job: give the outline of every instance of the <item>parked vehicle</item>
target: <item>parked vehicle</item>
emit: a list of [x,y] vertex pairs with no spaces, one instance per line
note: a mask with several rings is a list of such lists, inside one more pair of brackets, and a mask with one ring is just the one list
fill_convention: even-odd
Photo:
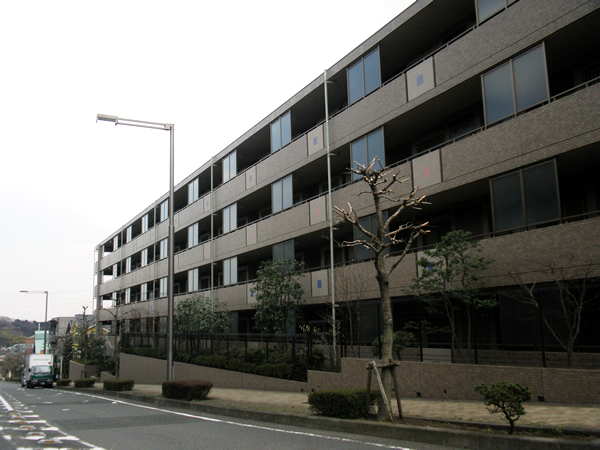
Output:
[[28,388],[32,388],[36,386],[49,387],[53,387],[53,355],[43,354],[32,354],[26,356],[26,365],[23,377],[22,385]]

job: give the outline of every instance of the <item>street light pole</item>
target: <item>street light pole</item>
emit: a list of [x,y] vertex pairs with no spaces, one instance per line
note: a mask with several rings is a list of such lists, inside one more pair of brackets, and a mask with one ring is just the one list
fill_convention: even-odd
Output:
[[47,325],[48,303],[48,291],[34,291],[22,290],[19,292],[27,294],[45,294],[46,298],[45,309],[45,313],[44,334],[44,348],[43,353],[46,354],[47,352]]
[[167,316],[167,381],[173,381],[174,377],[173,368],[173,326],[174,304],[174,225],[173,221],[174,209],[174,124],[152,122],[120,118],[116,116],[101,114],[97,114],[97,121],[106,121],[121,125],[155,129],[170,131],[170,171],[169,194],[168,241],[168,269]]

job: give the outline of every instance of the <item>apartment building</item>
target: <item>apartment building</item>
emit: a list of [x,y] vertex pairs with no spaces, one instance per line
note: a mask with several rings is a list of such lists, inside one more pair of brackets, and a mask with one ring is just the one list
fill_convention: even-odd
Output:
[[[331,305],[329,235],[331,207],[328,203],[329,174],[331,181],[333,205],[345,207],[349,201],[368,225],[374,208],[368,196],[359,196],[366,186],[347,172],[353,161],[365,163],[376,156],[382,164],[408,180],[399,188],[398,196],[416,186],[431,204],[403,219],[429,220],[431,233],[421,238],[393,275],[391,288],[396,326],[424,317],[423,307],[405,292],[417,272],[416,262],[422,250],[436,243],[449,230],[464,229],[479,237],[484,254],[494,261],[485,278],[486,294],[498,298],[498,306],[480,315],[476,322],[480,342],[514,345],[534,342],[540,334],[528,320],[533,312],[501,293],[515,288],[507,272],[519,269],[529,281],[548,282],[548,276],[533,267],[554,260],[565,262],[574,254],[578,265],[585,266],[600,255],[600,40],[596,34],[600,20],[600,1],[589,0],[419,0],[299,92],[174,187],[174,243],[168,243],[168,192],[97,245],[95,301],[103,322],[122,316],[129,331],[166,332],[168,245],[175,245],[175,302],[199,295],[224,301],[234,316],[232,332],[251,332],[254,299],[252,284],[261,261],[291,256],[303,262],[307,320],[318,320],[318,311]],[[364,342],[378,335],[379,294],[368,250],[334,246],[334,259],[339,301],[360,299]],[[598,307],[585,313],[580,338],[582,345],[600,341]],[[334,241],[353,240],[355,229],[348,224],[334,227]],[[330,145],[330,174],[327,162],[327,141]],[[429,339],[446,340],[441,334]]]

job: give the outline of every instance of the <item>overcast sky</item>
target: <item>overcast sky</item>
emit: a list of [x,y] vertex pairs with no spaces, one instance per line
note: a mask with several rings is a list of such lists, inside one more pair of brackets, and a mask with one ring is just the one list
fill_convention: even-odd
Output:
[[168,190],[169,133],[94,122],[96,113],[175,124],[175,183],[179,182],[295,94],[410,5],[413,0],[390,0],[218,1],[42,1],[3,1],[0,17],[0,147],[0,315],[15,319],[44,321],[44,295],[19,294],[19,290],[49,290],[48,318],[79,314],[85,304],[92,312],[94,247]]

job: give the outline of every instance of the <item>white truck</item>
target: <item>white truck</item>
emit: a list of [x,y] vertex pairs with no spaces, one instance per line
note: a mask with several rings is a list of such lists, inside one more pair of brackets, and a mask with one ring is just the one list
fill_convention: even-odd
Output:
[[45,354],[31,354],[26,356],[26,366],[24,372],[22,384],[28,388],[32,388],[36,386],[49,387],[53,387],[53,355]]

